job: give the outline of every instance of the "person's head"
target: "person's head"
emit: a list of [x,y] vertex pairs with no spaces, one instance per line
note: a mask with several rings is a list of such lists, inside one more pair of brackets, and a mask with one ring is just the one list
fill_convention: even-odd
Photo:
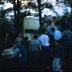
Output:
[[55,32],[55,28],[53,26],[51,29],[52,32]]
[[37,39],[38,37],[39,36],[35,35],[34,34],[33,39]]

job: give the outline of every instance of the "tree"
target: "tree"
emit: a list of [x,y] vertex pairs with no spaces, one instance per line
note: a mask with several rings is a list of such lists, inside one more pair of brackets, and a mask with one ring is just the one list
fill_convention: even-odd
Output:
[[13,4],[14,14],[14,20],[16,32],[17,35],[21,30],[20,17],[20,8],[21,4],[19,0],[17,0],[17,3],[15,2],[16,0],[13,0]]
[[41,0],[37,0],[38,4],[39,16],[40,26],[40,30],[42,26],[42,22],[41,11]]
[[37,8],[36,4],[32,2],[28,2],[28,6],[33,8]]
[[64,4],[70,6],[71,8],[71,14],[72,12],[72,0],[64,0]]

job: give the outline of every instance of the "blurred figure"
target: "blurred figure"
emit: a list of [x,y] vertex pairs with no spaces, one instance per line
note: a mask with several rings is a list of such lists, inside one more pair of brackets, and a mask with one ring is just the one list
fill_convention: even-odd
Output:
[[13,58],[15,58],[19,55],[19,51],[20,51],[18,47],[17,49],[17,45],[14,43],[13,43],[11,48],[8,49],[12,50],[10,51],[14,53],[13,56]]
[[27,69],[28,65],[28,50],[27,47],[26,49],[27,43],[25,47],[24,44],[24,39],[22,33],[19,33],[18,37],[15,39],[15,42],[20,51],[20,55],[21,53],[20,57],[21,55],[19,62],[20,60],[19,65],[19,69],[22,70]]
[[61,44],[61,41],[60,40],[56,40],[55,45],[54,49],[53,47],[53,52],[52,57],[53,55],[52,66],[52,71],[55,72],[63,72],[62,69],[63,69],[62,65],[63,59],[63,48]]
[[36,67],[35,68],[39,67],[39,51],[41,50],[41,46],[39,40],[38,41],[38,36],[36,35],[34,35],[32,40],[30,42],[30,47],[31,57],[32,63],[32,67]]
[[19,33],[18,37],[15,39],[15,42],[18,48],[22,47],[23,45],[23,37],[22,33]]
[[[28,68],[28,53],[27,48],[24,47],[18,48],[16,44],[14,42],[11,48],[8,48],[8,52],[11,53],[13,53],[8,55],[4,54],[5,53],[6,53],[6,51],[3,51],[4,53],[2,54],[5,58],[13,62],[14,66],[16,70],[24,70]],[[9,58],[10,59],[8,59],[8,58]]]
[[67,29],[66,30],[62,32],[62,43],[63,45],[65,58],[67,59],[69,59],[67,58],[72,59],[71,54],[72,56],[72,51],[71,53],[72,49],[72,32],[67,26]]
[[60,31],[55,29],[56,28],[51,28],[52,36],[53,34],[55,42],[61,39],[62,37],[62,33]]
[[2,54],[2,56],[0,60],[0,70],[3,71],[9,71],[16,70],[16,66],[13,60],[13,56],[15,54],[9,49],[5,49]]
[[29,48],[29,42],[28,37],[24,37],[24,46],[27,48]]
[[24,38],[24,47],[26,48],[26,52],[28,53],[26,53],[28,57],[27,56],[28,65],[30,62],[30,50],[29,52],[30,48],[29,45],[30,41],[29,41],[27,36],[25,37]]
[[42,66],[43,67],[47,68],[48,64],[47,62],[49,61],[50,56],[51,52],[50,43],[50,39],[48,35],[47,34],[46,30],[42,30],[42,34],[38,37],[40,38],[38,38],[41,45],[42,51],[41,55],[42,59],[41,57],[42,64],[41,62]]
[[13,52],[12,56],[13,58],[12,59],[15,64],[18,64],[20,56],[20,49],[16,47],[18,46],[14,43],[13,42],[12,47],[8,48],[10,51],[11,52]]
[[53,28],[54,27],[57,31],[57,27],[56,27],[54,22],[50,21],[47,23],[49,24],[47,28],[47,31],[49,35],[53,34],[51,30],[51,28]]

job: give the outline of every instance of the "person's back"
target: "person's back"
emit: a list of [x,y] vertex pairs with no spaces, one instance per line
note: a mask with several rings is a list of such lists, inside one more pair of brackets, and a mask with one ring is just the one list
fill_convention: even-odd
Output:
[[39,64],[39,55],[40,45],[37,35],[34,35],[32,40],[30,42],[30,47],[31,59],[32,62],[31,63],[32,67],[35,68],[33,67],[37,68]]
[[69,69],[68,70],[72,70],[70,66],[72,61],[72,31],[71,31],[68,29],[66,29],[62,34],[63,36],[62,41],[63,47],[63,51],[64,55],[63,53],[64,57],[64,70],[68,71],[67,70],[66,67],[67,68],[68,66]]
[[49,46],[48,39],[49,41],[49,37],[47,35],[43,35],[43,33],[39,38],[39,40],[42,46]]
[[14,57],[18,56],[19,52],[19,50],[20,49],[11,47],[10,49],[13,53],[14,51]]
[[30,42],[30,46],[32,51],[38,51],[39,47],[40,44],[38,38],[37,40],[37,35],[34,35],[32,40]]
[[53,23],[51,24],[47,27],[47,32],[51,34],[54,34],[51,32],[51,28],[55,27],[53,28],[57,29],[57,28]]
[[[13,70],[18,67],[15,67],[16,65],[13,59],[14,58],[13,54],[14,56],[14,51],[13,53],[10,49],[6,49],[4,50],[3,51],[1,55],[2,55],[1,58],[0,62],[2,62],[0,64],[2,65],[1,68],[5,70],[2,71],[6,70],[4,71],[8,70],[6,71]],[[0,68],[0,70],[1,70],[1,69]]]
[[71,31],[67,29],[68,30],[66,30],[63,32],[62,33],[63,39],[69,41],[71,41],[72,39],[72,31]]
[[49,42],[50,39],[46,32],[46,30],[43,30],[42,33],[39,38],[38,38],[41,45],[41,50],[42,48],[41,53],[41,65],[44,69],[45,68],[49,65],[51,52],[50,41]]
[[69,57],[71,58],[71,57],[72,53],[71,55],[72,51],[71,53],[72,49],[72,45],[71,47],[72,43],[72,32],[69,30],[65,30],[62,34],[62,43],[64,50],[64,54]]
[[31,43],[32,47],[31,45],[32,51],[38,51],[39,41],[37,40],[31,40]]
[[45,46],[46,47],[50,45],[49,42],[49,37],[46,32],[46,30],[42,30],[42,34],[40,35],[38,39],[41,45],[41,46]]
[[55,30],[54,35],[54,39],[57,40],[61,39],[62,37],[62,35],[60,31],[59,30]]
[[54,38],[55,42],[57,40],[60,40],[62,37],[62,33],[58,30],[57,30],[53,27],[52,26],[51,31],[53,34],[52,34]]

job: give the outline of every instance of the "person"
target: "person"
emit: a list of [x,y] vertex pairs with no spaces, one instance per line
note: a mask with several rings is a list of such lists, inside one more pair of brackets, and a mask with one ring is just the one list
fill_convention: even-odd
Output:
[[13,52],[9,49],[4,49],[2,53],[0,54],[2,55],[0,61],[0,70],[3,71],[9,71],[16,70],[17,67],[16,66],[13,60],[13,58],[14,52]]
[[15,42],[14,44],[13,42],[12,47],[8,48],[9,50],[9,52],[14,53],[10,56],[13,57],[11,59],[12,61],[15,65],[17,70],[23,70],[27,69],[28,65],[28,53],[27,48],[24,47],[18,48]]
[[34,35],[32,40],[30,42],[30,48],[33,52],[41,50],[40,43],[38,39],[38,36],[36,35]]
[[53,29],[53,27],[57,30],[59,28],[56,27],[54,22],[50,21],[48,27],[47,26],[47,31],[49,35],[53,34],[51,30],[52,27]]
[[14,44],[13,42],[12,47],[9,48],[12,53],[13,51],[13,56],[12,54],[13,58],[12,59],[15,64],[15,65],[18,71],[19,70],[25,70],[28,66],[28,53],[27,48],[23,46],[24,47],[20,47],[18,48],[15,42]]
[[19,61],[19,65],[18,65],[20,70],[22,70],[27,69],[28,65],[28,49],[27,49],[25,44],[24,46],[24,39],[21,32],[20,34],[19,32],[19,36],[15,39],[15,42],[20,51],[19,57],[20,55]]
[[11,59],[17,68],[19,63],[19,62],[22,55],[20,52],[20,50],[14,42],[12,45],[12,47],[8,48],[10,52],[14,53],[12,55],[12,59]]
[[61,66],[63,56],[62,49],[61,41],[62,37],[62,35],[60,31],[59,30],[55,30],[55,28],[51,28],[52,33],[53,31],[54,43],[54,47],[52,49],[52,54],[53,52],[52,59],[53,59],[52,62],[52,71],[55,72],[59,72],[63,70],[61,70],[62,64]]
[[27,48],[29,48],[29,41],[27,36],[25,37],[24,38],[24,46]]
[[28,67],[30,64],[30,53],[29,49],[30,51],[29,44],[30,42],[27,35],[26,37],[25,35],[24,40],[24,48],[23,48],[25,53],[24,54],[26,58],[27,56],[26,62],[24,57],[25,64],[27,61],[28,63]]
[[42,34],[40,35],[38,39],[39,39],[42,49],[43,48],[45,47],[46,48],[50,45],[49,42],[49,36],[47,34],[45,28],[43,31],[42,29]]
[[7,49],[4,49],[2,54],[3,56],[5,52],[6,53],[8,49],[8,52],[12,53],[12,58],[14,58],[18,57],[20,49],[19,51],[19,47],[18,49],[15,43],[14,43],[11,45],[13,46]]
[[72,70],[71,68],[72,64],[71,65],[72,59],[72,55],[71,57],[72,53],[72,32],[68,27],[67,25],[65,32],[64,30],[62,33],[62,39],[63,51],[64,59],[63,57],[64,63],[64,70],[68,71],[67,70],[66,68],[68,68],[68,70]]
[[67,54],[70,54],[71,52],[70,53],[72,46],[71,47],[72,41],[72,32],[68,27],[66,30],[62,32],[62,40],[64,51],[65,54],[64,55],[69,55],[67,57],[68,59],[70,57],[71,59],[70,55]]
[[49,44],[50,40],[50,39],[48,35],[47,34],[46,30],[42,30],[42,34],[38,37],[40,38],[38,38],[41,45],[42,51],[41,56],[42,64],[41,62],[42,66],[41,64],[42,67],[47,67],[48,65],[47,61],[48,63],[48,59],[50,56],[51,49],[50,46],[50,42]]
[[19,33],[18,37],[15,39],[15,42],[18,48],[22,47],[23,45],[23,38],[22,33]]
[[41,50],[41,46],[39,40],[38,41],[38,36],[36,35],[34,35],[32,40],[30,42],[30,49],[31,53],[32,63],[33,67],[36,67],[36,69],[39,65],[39,51]]
[[14,44],[13,42],[12,47],[9,48],[12,53],[13,51],[13,56],[12,54],[13,58],[12,59],[18,69],[19,62],[22,55],[20,52],[20,50],[17,46],[15,42]]
[[8,59],[12,59],[13,58],[13,54],[14,54],[10,49],[7,49],[3,50],[3,51],[1,55],[5,57],[5,55]]
[[57,41],[61,39],[62,37],[62,33],[58,30],[56,30],[56,29],[52,27],[51,30],[53,37],[54,35],[54,40]]
[[17,45],[14,43],[13,42],[12,47],[8,48],[12,51],[11,52],[15,53],[13,54],[13,58],[15,58],[19,55],[19,51],[20,51],[18,47],[17,49]]

